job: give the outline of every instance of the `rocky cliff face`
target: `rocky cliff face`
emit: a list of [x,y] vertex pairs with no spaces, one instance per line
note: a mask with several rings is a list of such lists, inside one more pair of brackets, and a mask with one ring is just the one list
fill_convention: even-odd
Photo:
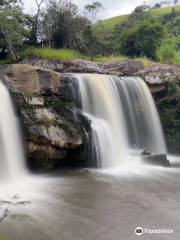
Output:
[[[10,65],[6,67],[0,67],[1,79],[10,90],[22,123],[24,132],[28,162],[31,168],[38,169],[48,169],[56,167],[54,166],[65,164],[73,166],[73,164],[77,166],[85,163],[84,153],[85,149],[86,136],[90,133],[90,124],[89,120],[82,116],[81,111],[77,110],[72,90],[71,81],[67,81],[67,77],[63,76],[59,73],[46,69],[35,66],[19,64],[15,65]],[[73,84],[76,84],[75,80]]]
[[95,63],[81,60],[67,61],[63,62],[35,59],[31,59],[23,61],[29,64],[19,64],[0,67],[0,79],[4,82],[11,92],[19,114],[23,127],[26,145],[26,150],[29,161],[28,162],[31,168],[40,169],[48,169],[65,164],[73,166],[84,165],[88,163],[85,158],[85,154],[88,136],[91,137],[91,124],[89,120],[81,114],[79,108],[80,104],[77,88],[77,83],[68,72],[89,73],[112,74],[120,76],[141,76],[149,86],[155,98],[161,117],[170,151],[180,153],[180,70],[180,66],[158,65],[154,65],[145,68],[141,62],[137,61],[128,61],[104,63]]
[[110,74],[114,75],[123,76],[138,76],[142,77],[149,87],[153,95],[160,113],[160,115],[164,129],[165,134],[168,144],[170,152],[180,153],[180,117],[179,113],[180,99],[180,88],[179,90],[180,82],[180,65],[153,64],[150,66],[146,67],[139,61],[127,60],[102,63],[96,63],[88,61],[80,60],[65,61],[63,62],[46,60],[38,59],[27,59],[23,62],[30,63],[35,66],[39,66],[44,67],[60,72],[70,72]]

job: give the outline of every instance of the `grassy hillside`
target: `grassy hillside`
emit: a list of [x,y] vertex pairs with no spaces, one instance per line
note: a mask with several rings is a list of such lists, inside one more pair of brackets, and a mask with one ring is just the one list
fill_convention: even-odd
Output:
[[130,15],[120,15],[122,16],[118,16],[103,20],[101,23],[107,28],[110,30],[113,30],[114,28],[114,26],[117,26],[115,25],[120,24],[126,21],[127,21],[127,20],[129,16]]
[[175,8],[175,10],[180,12],[180,5],[178,5],[175,7],[173,6],[169,7],[159,8],[155,9],[151,9],[150,11],[153,16],[159,16],[170,13],[172,11],[173,7]]
[[[120,24],[126,21],[127,20],[129,15],[120,15],[122,16],[118,16],[103,20],[102,23],[107,29],[107,30],[112,31],[114,29],[115,25]],[[162,15],[167,14],[171,12],[173,7],[172,6],[170,7],[158,8],[149,10],[152,15],[152,16],[157,17],[161,16]],[[179,5],[175,7],[176,11],[179,11],[180,13],[180,5]]]

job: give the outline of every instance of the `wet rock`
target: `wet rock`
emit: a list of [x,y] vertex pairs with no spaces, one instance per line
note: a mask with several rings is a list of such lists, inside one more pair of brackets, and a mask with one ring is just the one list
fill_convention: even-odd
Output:
[[80,166],[81,163],[85,164],[85,154],[84,156],[85,145],[87,142],[86,138],[91,131],[90,122],[87,118],[83,116],[81,110],[76,108],[76,104],[75,102],[76,96],[73,97],[74,92],[76,92],[75,85],[78,84],[69,77],[69,81],[59,73],[36,66],[20,64],[14,64],[16,65],[11,65],[0,67],[0,77],[12,94],[13,100],[17,109],[23,128],[28,165],[34,169],[51,169],[63,162],[64,165],[69,164],[71,159],[75,159]]
[[142,158],[145,163],[154,165],[161,166],[169,167],[171,166],[166,154],[157,154],[155,155],[144,155]]
[[43,145],[37,144],[33,142],[28,142],[26,146],[26,149],[28,153],[29,162],[28,163],[31,169],[36,170],[48,170],[52,169],[57,166],[58,162],[62,161],[67,155],[68,154],[66,149],[55,148],[49,145]]
[[41,144],[43,144],[47,146],[51,146],[57,148],[62,148],[69,149],[67,148],[73,149],[82,145],[82,141],[76,130],[77,129],[70,129],[68,130],[72,132],[67,132],[58,126],[53,126],[53,125],[46,127],[48,126],[41,125],[37,125],[29,127],[30,139],[32,139],[34,143]]
[[144,152],[143,150],[142,155],[151,155],[151,150],[149,149],[144,149]]

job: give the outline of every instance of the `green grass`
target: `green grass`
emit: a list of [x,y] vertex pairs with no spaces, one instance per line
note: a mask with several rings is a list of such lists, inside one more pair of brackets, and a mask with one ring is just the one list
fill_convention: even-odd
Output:
[[120,15],[122,16],[111,17],[113,18],[106,19],[100,22],[108,29],[111,30],[115,29],[114,28],[117,24],[121,24],[127,21],[129,16],[130,15]]
[[9,59],[2,59],[4,60],[0,60],[0,65],[11,64],[15,63],[14,62],[13,60]]
[[[107,28],[107,31],[113,31],[115,26],[118,24],[122,24],[123,22],[127,21],[128,17],[130,16],[128,15],[122,15],[114,17],[107,19],[106,19],[100,22]],[[170,13],[172,10],[173,6],[169,6],[171,7],[168,7],[152,9],[149,10],[150,14],[155,17],[158,17],[162,15]],[[177,5],[175,8],[175,10],[180,12],[180,5]]]
[[137,58],[133,60],[138,60],[142,62],[143,63],[145,67],[147,67],[154,63],[154,62],[146,57],[139,57],[141,58]]
[[165,14],[171,13],[172,9],[175,8],[175,10],[180,12],[180,5],[178,5],[176,6],[174,8],[174,6],[159,8],[151,9],[150,12],[152,15],[157,17]]
[[82,58],[81,59],[87,58],[86,57],[78,52],[73,50],[63,49],[59,49],[41,48],[29,48],[27,49],[26,49],[20,53],[21,58],[32,57],[36,57],[45,59],[60,60],[69,60]]
[[180,64],[180,49],[178,52],[177,50],[176,57],[175,63],[177,64]]

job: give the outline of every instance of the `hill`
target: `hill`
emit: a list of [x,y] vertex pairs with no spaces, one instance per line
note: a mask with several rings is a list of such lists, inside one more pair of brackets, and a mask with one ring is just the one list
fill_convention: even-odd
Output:
[[[106,27],[108,31],[112,31],[117,24],[120,24],[124,22],[128,19],[129,15],[128,14],[126,15],[122,15],[114,17],[107,19],[106,19],[100,22]],[[170,13],[172,11],[173,7],[175,8],[175,10],[180,12],[180,5],[178,5],[174,7],[174,6],[165,7],[161,8],[157,8],[151,9],[149,11],[151,15],[152,13],[152,16],[157,17],[161,16],[162,15]]]

